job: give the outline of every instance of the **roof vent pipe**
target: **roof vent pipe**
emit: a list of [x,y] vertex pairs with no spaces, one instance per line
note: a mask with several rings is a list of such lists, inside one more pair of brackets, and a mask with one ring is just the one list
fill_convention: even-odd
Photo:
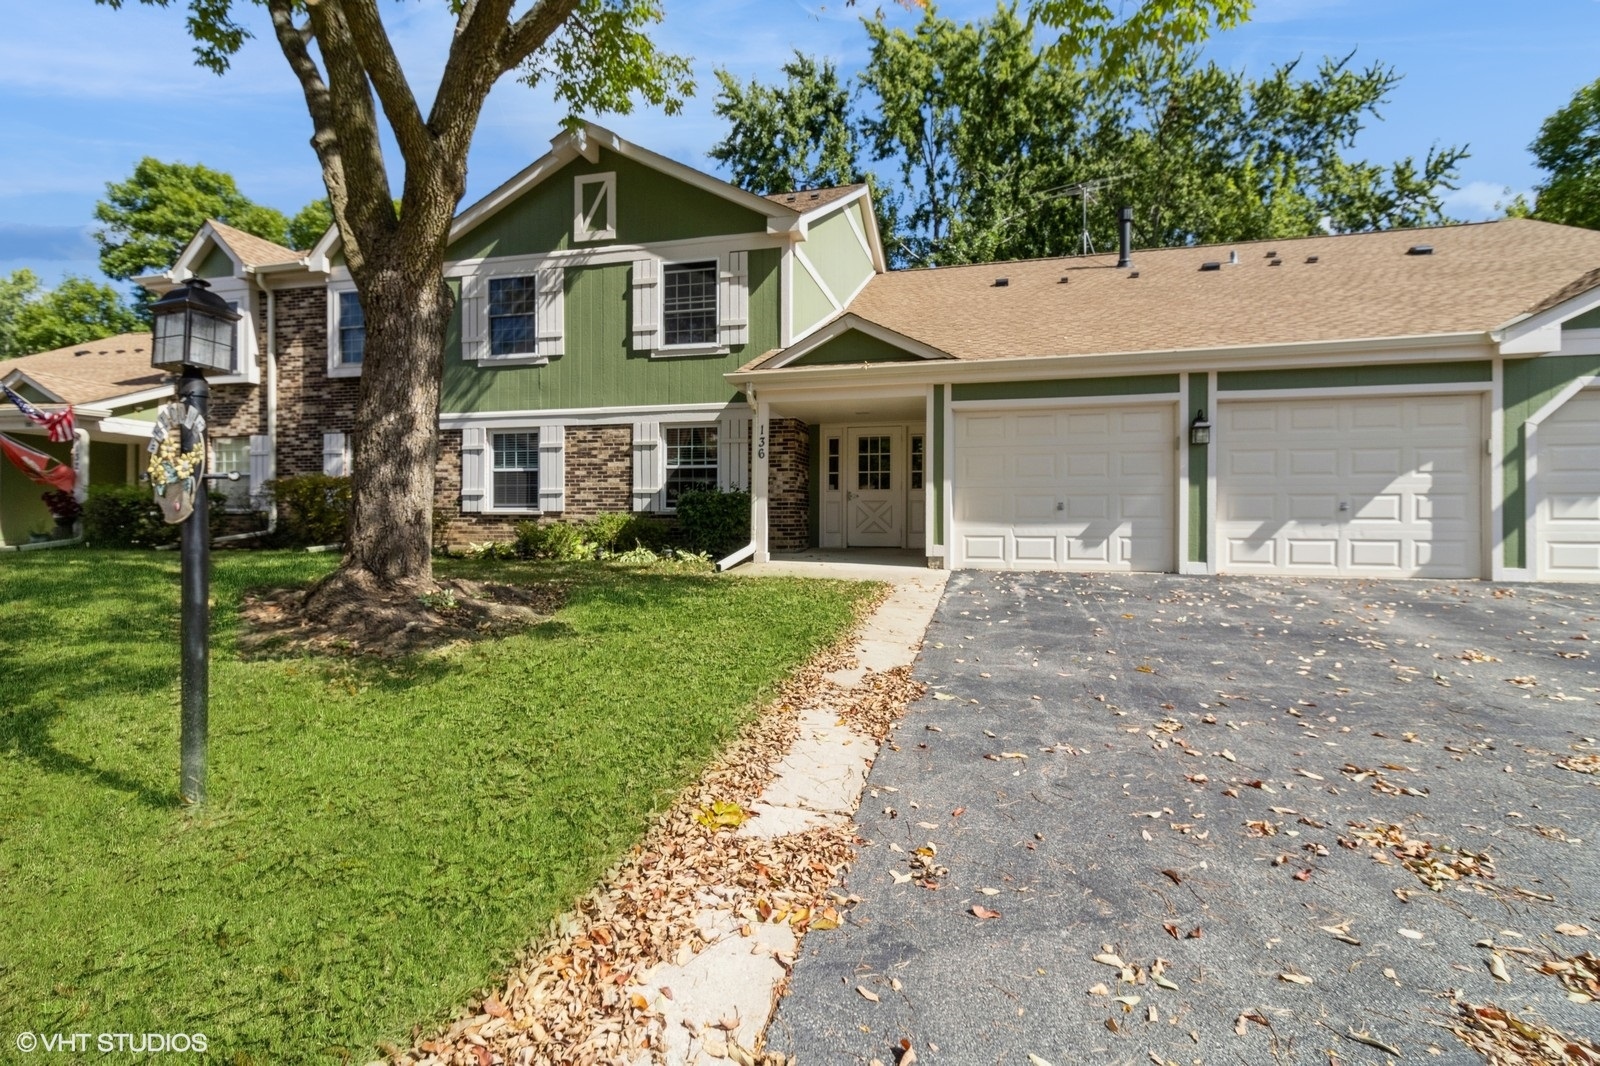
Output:
[[1132,206],[1123,206],[1119,211],[1119,258],[1116,265],[1118,269],[1124,269],[1132,266],[1131,253],[1133,210]]

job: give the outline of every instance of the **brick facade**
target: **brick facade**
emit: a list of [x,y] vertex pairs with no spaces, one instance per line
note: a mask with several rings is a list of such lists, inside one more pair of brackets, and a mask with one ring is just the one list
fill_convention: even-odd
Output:
[[809,517],[809,490],[810,440],[807,426],[802,421],[791,419],[773,419],[770,424],[770,455],[768,516],[770,549],[776,551],[794,551],[806,549],[812,544]]
[[[278,361],[277,472],[280,477],[323,473],[323,433],[332,432],[353,433],[360,380],[356,377],[328,377],[327,288],[319,286],[276,291],[275,323]],[[259,321],[266,320],[266,295],[261,296]]]
[[[477,515],[460,512],[462,431],[442,430],[436,468],[435,507],[440,533],[436,540],[455,548],[474,542],[512,540],[518,523],[532,519],[541,521],[580,520],[604,513],[632,510],[632,431],[630,425],[612,426],[568,426],[565,431],[566,511],[558,514]],[[804,422],[777,418],[772,422],[769,521],[771,547],[779,551],[801,550],[810,545],[809,512],[809,435]]]

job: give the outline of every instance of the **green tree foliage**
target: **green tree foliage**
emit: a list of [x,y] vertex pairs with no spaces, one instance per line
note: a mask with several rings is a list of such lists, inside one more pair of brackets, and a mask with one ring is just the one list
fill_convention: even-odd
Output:
[[848,118],[849,89],[841,84],[832,60],[819,62],[796,51],[794,58],[781,67],[786,83],[771,88],[753,80],[745,87],[725,70],[716,70],[720,90],[714,104],[715,113],[729,122],[731,133],[708,154],[730,168],[733,182],[760,195],[797,189],[851,184],[865,179],[856,168],[859,138]]
[[[434,477],[444,339],[454,300],[443,281],[443,263],[450,227],[466,187],[467,156],[488,92],[508,73],[549,90],[576,125],[578,113],[630,112],[639,99],[674,114],[692,88],[687,59],[657,51],[647,31],[662,19],[662,0],[444,0],[453,22],[438,80],[417,94],[391,39],[384,12],[400,8],[373,0],[255,0],[267,10],[274,39],[301,90],[334,221],[365,314],[366,346],[356,420],[350,531],[340,569],[308,596],[308,611],[323,615],[399,591],[421,595],[433,591],[431,545]],[[187,22],[198,64],[222,73],[251,36],[236,16],[251,0],[186,0]],[[403,162],[399,211],[394,206],[386,144]],[[147,5],[168,7],[172,0],[140,0]],[[125,0],[98,0],[117,9]]]
[[126,280],[141,274],[170,267],[201,225],[210,217],[269,241],[283,242],[289,221],[277,210],[254,203],[240,192],[233,177],[199,164],[165,162],[145,156],[125,181],[107,184],[107,197],[96,204],[95,217],[104,226],[93,234],[100,246],[100,269],[109,277]]
[[[828,96],[828,124],[856,130],[856,161],[837,170],[858,173],[865,154],[897,171],[903,200],[899,228],[884,235],[896,261],[953,263],[1067,254],[1082,250],[1085,231],[1100,251],[1115,243],[1117,205],[1136,207],[1135,239],[1140,246],[1165,246],[1420,225],[1444,220],[1441,199],[1466,151],[1450,146],[1384,165],[1346,158],[1359,132],[1401,80],[1394,68],[1377,62],[1358,68],[1351,57],[1324,59],[1310,75],[1293,59],[1254,79],[1203,60],[1191,49],[1147,43],[1131,52],[1103,39],[1098,57],[1057,44],[1040,49],[1031,23],[1013,2],[978,23],[956,24],[930,7],[910,32],[864,19],[871,52],[852,102]],[[793,106],[794,64],[788,91],[742,86],[734,109],[727,78],[719,102],[735,130],[714,152],[739,180],[765,162],[740,146],[759,144],[760,130],[781,128],[781,109]]]
[[302,251],[311,250],[334,223],[331,205],[326,198],[318,198],[307,204],[288,221],[284,239],[287,247]]
[[1530,148],[1539,167],[1548,174],[1548,180],[1537,186],[1533,217],[1557,223],[1600,229],[1600,78],[1577,90],[1570,102],[1547,118]]
[[13,272],[8,279],[0,279],[0,359],[51,350],[144,328],[142,320],[112,288],[81,277],[67,276],[54,289],[44,290],[35,275],[26,269]]

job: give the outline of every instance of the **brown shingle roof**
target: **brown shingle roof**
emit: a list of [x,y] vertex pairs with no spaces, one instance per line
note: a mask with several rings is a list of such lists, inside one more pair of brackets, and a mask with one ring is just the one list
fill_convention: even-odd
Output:
[[237,229],[210,218],[209,223],[218,236],[247,266],[252,267],[298,261],[302,257],[302,253]]
[[0,362],[0,380],[19,369],[31,380],[69,403],[80,405],[94,404],[158,387],[167,379],[167,374],[150,366],[150,333],[127,333]]
[[832,203],[855,192],[863,187],[863,182],[849,185],[808,190],[799,190],[767,194],[764,198],[781,205],[803,212]]
[[[874,278],[846,310],[965,360],[1183,350],[1487,331],[1600,284],[1600,233],[1518,218],[1490,223],[1133,252],[1133,271],[1116,269],[1114,254],[891,272]],[[1237,250],[1238,264],[1202,271],[1202,263],[1227,260]],[[1431,244],[1432,255],[1407,255],[1411,245]]]

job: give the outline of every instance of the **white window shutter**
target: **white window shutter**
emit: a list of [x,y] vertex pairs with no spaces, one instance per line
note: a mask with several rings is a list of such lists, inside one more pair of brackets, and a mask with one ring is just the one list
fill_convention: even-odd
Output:
[[635,351],[652,351],[660,346],[661,324],[660,266],[656,258],[643,258],[634,261],[632,269],[632,346]]
[[348,460],[348,451],[345,434],[341,432],[323,433],[323,474],[330,476],[345,476],[349,475]]
[[265,435],[252,435],[249,439],[249,496],[258,497],[263,496],[265,483],[272,478],[272,455],[271,438]]
[[478,275],[462,277],[461,284],[460,318],[461,336],[461,358],[467,362],[479,362],[489,357],[486,290],[486,280]]
[[748,282],[747,251],[733,251],[724,255],[719,274],[719,291],[718,298],[720,343],[724,346],[744,345],[748,343]]
[[484,509],[487,485],[486,466],[487,432],[483,428],[467,427],[462,432],[461,475],[461,497],[460,508],[463,513],[478,513]]
[[662,447],[660,425],[656,422],[636,422],[633,427],[633,510],[638,513],[657,509],[658,495],[664,483],[664,452]]
[[720,417],[718,425],[718,472],[719,488],[724,491],[747,490],[749,486],[749,436],[751,420],[747,411],[740,409],[727,412]]
[[540,270],[537,275],[537,332],[536,353],[542,357],[556,357],[563,354],[564,313],[564,270],[560,267]]
[[539,484],[539,511],[544,512],[563,512],[565,507],[564,425],[540,425],[538,442],[539,458],[538,478]]
[[326,331],[328,354],[328,368],[331,370],[339,367],[342,359],[341,346],[341,336],[339,326],[339,309],[340,297],[338,291],[331,288],[327,291],[327,312]]

